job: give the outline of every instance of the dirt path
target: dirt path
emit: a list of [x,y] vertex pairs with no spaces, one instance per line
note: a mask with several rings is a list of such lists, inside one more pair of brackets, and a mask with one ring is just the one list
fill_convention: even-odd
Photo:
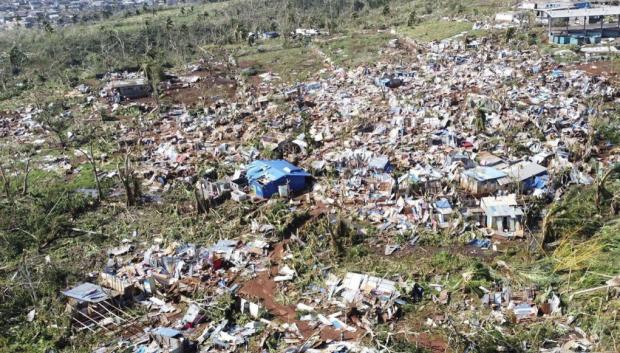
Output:
[[[240,291],[241,295],[251,300],[258,300],[262,305],[276,320],[284,323],[295,324],[299,329],[301,336],[305,339],[317,335],[323,340],[352,340],[357,339],[360,335],[361,329],[356,332],[342,331],[329,327],[317,328],[313,328],[306,322],[297,319],[295,306],[291,305],[285,305],[276,301],[275,297],[279,290],[278,285],[272,278],[278,273],[278,266],[271,267],[270,274],[266,271],[261,273],[256,277],[244,283]],[[284,251],[284,245],[286,241],[277,243],[274,247],[274,249],[270,254],[270,260],[277,263],[281,261]]]

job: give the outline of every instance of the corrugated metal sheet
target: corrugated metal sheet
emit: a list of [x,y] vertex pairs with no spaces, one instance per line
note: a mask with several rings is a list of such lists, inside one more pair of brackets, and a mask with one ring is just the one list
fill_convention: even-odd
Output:
[[477,167],[466,171],[462,174],[475,179],[479,181],[484,181],[498,179],[506,176],[507,174],[495,168],[489,167]]
[[84,302],[95,303],[106,301],[109,297],[101,286],[86,282],[88,283],[83,283],[69,290],[62,292],[65,296]]
[[508,177],[514,180],[521,181],[540,175],[547,173],[547,169],[544,167],[535,163],[524,161],[511,166],[504,170],[508,175]]

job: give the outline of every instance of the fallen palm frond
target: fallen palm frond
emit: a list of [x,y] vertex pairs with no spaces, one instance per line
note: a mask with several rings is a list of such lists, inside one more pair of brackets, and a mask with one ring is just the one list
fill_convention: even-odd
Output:
[[604,223],[604,216],[597,209],[594,202],[595,194],[593,188],[576,188],[571,190],[562,202],[553,204],[544,217],[542,224],[542,234],[543,244],[547,244],[559,240],[581,237],[586,238],[591,236],[597,232]]
[[586,289],[575,292],[570,296],[573,296],[588,293],[601,290],[603,289],[607,289],[615,287],[620,287],[620,275],[617,276],[610,279],[605,282],[606,284],[604,285]]
[[555,261],[554,272],[577,271],[587,269],[593,264],[597,257],[601,255],[606,243],[599,238],[594,238],[579,243],[567,237],[560,241],[559,245],[554,252],[552,257]]
[[546,263],[530,264],[531,263],[523,264],[513,264],[509,265],[504,261],[498,260],[496,264],[496,269],[497,273],[504,277],[512,283],[522,286],[534,284],[544,287],[551,285],[553,281],[553,279],[546,267]]
[[595,203],[598,210],[600,210],[603,203],[609,199],[613,197],[613,192],[607,189],[606,184],[610,178],[615,177],[617,178],[620,173],[620,164],[615,164],[607,170],[603,176],[597,181],[596,186],[596,194]]

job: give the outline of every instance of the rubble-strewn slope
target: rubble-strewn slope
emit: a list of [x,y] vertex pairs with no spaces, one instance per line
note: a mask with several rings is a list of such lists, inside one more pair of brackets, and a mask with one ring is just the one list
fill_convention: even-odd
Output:
[[[45,58],[29,53],[30,66],[23,61],[7,87],[16,88],[3,99],[0,126],[0,290],[0,351],[135,352],[279,351],[294,352],[549,352],[616,351],[619,274],[618,201],[618,74],[614,60],[583,64],[558,61],[547,53],[536,29],[510,32],[483,21],[471,21],[471,7],[442,9],[455,16],[438,20],[438,4],[394,4],[354,10],[355,17],[332,32],[301,28],[281,38],[273,28],[219,47],[202,41],[201,55],[184,46],[174,66],[152,51],[135,67],[76,77],[70,88],[36,71],[48,67]],[[201,14],[186,9],[159,36],[159,48],[175,48],[175,38]],[[229,11],[245,3],[205,4],[207,11]],[[113,20],[128,26],[138,26],[148,15]],[[358,28],[359,22],[390,24],[393,29]],[[426,12],[405,25],[412,7]],[[152,14],[152,22],[166,24],[166,12]],[[117,58],[101,65],[112,68],[126,59]],[[80,71],[81,62],[62,69]],[[246,34],[239,25],[234,35]]]

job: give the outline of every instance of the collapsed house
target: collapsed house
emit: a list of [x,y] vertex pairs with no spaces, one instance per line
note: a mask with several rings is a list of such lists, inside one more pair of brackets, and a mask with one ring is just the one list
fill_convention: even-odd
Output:
[[[285,201],[288,207],[319,212],[334,205],[378,230],[381,242],[397,235],[407,240],[398,245],[387,243],[385,257],[414,245],[428,231],[445,229],[442,234],[476,233],[479,238],[469,244],[490,252],[502,238],[526,235],[524,201],[509,192],[535,193],[555,185],[592,183],[593,170],[570,154],[568,147],[583,143],[583,132],[591,128],[587,120],[599,112],[587,106],[587,100],[617,101],[617,91],[603,75],[593,77],[573,67],[557,67],[549,63],[550,59],[535,52],[507,49],[498,51],[494,44],[477,40],[469,43],[441,42],[419,48],[414,67],[398,69],[378,65],[350,70],[336,68],[318,82],[275,89],[267,75],[261,78],[260,96],[253,90],[239,92],[243,100],[228,104],[221,100],[197,114],[180,105],[160,114],[154,135],[147,137],[140,167],[151,184],[193,183],[199,196],[215,207],[228,198],[238,201],[249,199],[252,190],[257,197],[286,196],[308,190],[307,197]],[[230,350],[248,342],[247,338],[262,329],[279,334],[292,347],[305,341],[303,329],[334,330],[339,334],[353,333],[398,318],[399,306],[408,300],[404,282],[351,272],[339,277],[324,268],[319,269],[327,287],[304,288],[304,296],[317,299],[297,303],[297,311],[281,324],[260,313],[264,310],[277,316],[279,309],[255,293],[236,293],[248,280],[262,290],[274,280],[273,291],[285,293],[286,283],[299,278],[292,263],[273,268],[268,254],[276,227],[251,218],[251,234],[240,234],[240,240],[222,239],[208,246],[153,243],[141,258],[134,258],[102,275],[94,299],[102,292],[113,299],[130,283],[145,294],[133,299],[148,309],[148,318],[161,318],[140,345],[164,350],[188,346],[184,340],[197,337],[206,350]],[[542,310],[533,304],[532,294],[523,300],[492,290],[482,301],[525,320],[535,320]],[[487,111],[486,129],[496,136],[506,131],[534,129],[544,134],[544,139],[525,132],[517,134],[520,151],[472,127],[470,119],[477,108]],[[245,325],[210,320],[208,315],[219,298],[230,295],[235,299],[234,308],[252,319]],[[275,114],[273,94],[294,91],[291,114]],[[228,170],[237,170],[233,176],[214,181],[214,171],[197,176],[206,159]],[[257,137],[264,152],[288,153],[296,165],[282,160],[258,160]],[[345,339],[327,344],[327,349],[348,350],[357,349]],[[80,316],[83,323],[94,329],[101,321],[95,312],[85,312],[92,320]],[[358,120],[365,121],[341,137],[340,128]],[[305,134],[297,132],[302,115],[310,116]],[[311,168],[323,175],[308,189]],[[183,302],[193,294],[205,292],[204,301]],[[448,302],[446,290],[437,290],[438,302]],[[603,164],[613,162],[612,156],[598,155]],[[569,181],[557,177],[570,169]],[[102,311],[92,303],[84,301],[81,305]],[[293,260],[294,254],[284,252],[283,259]],[[301,232],[290,240],[303,242]]]
[[192,342],[183,336],[182,332],[171,328],[163,327],[159,327],[150,332],[150,335],[152,339],[152,343],[149,347],[144,349],[144,352],[154,352],[158,350],[168,353],[192,353],[196,351],[196,345]]
[[123,316],[126,316],[121,307],[131,299],[127,297],[122,293],[109,288],[105,288],[96,284],[85,282],[61,293],[68,298],[67,307],[71,317],[72,324],[80,330],[85,329],[93,332],[101,328],[107,330],[109,326],[117,326],[127,321]]
[[442,198],[434,202],[434,207],[436,214],[437,220],[436,218],[438,224],[440,228],[445,228],[449,226],[454,216],[454,212],[450,203],[446,198]]
[[[400,293],[397,289],[397,283],[389,280],[363,274],[355,273],[349,273],[346,274],[342,282],[328,284],[331,288],[331,295],[339,294],[346,303],[354,303],[357,309],[364,313],[368,312],[375,317],[371,318],[377,322],[386,322],[395,318],[399,310],[398,306]],[[374,310],[370,310],[375,306],[371,303],[378,303]]]

